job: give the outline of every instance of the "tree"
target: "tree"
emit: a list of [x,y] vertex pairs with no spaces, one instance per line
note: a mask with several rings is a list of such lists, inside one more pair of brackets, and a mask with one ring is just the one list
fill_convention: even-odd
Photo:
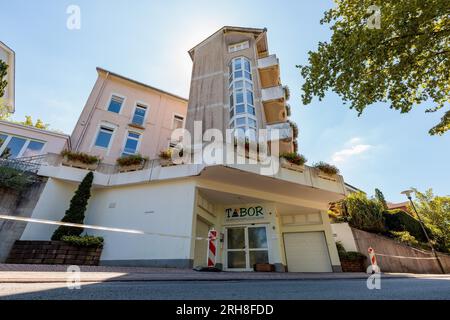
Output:
[[376,200],[377,200],[384,210],[388,210],[388,207],[386,201],[382,192],[377,187],[375,190],[375,196]]
[[385,231],[383,214],[383,210],[380,204],[376,200],[368,199],[366,195],[362,192],[356,192],[348,195],[344,200],[344,205],[348,216],[347,220],[352,227],[366,231],[380,233]]
[[423,193],[413,188],[416,197],[415,206],[420,216],[423,220],[426,226],[432,232],[431,236],[436,243],[437,250],[449,252],[450,250],[450,196],[434,196],[432,189],[429,189]]
[[[332,36],[330,42],[319,42],[317,51],[309,53],[309,65],[298,66],[304,79],[302,100],[305,105],[310,103],[313,97],[324,98],[326,91],[331,89],[343,99],[344,103],[351,102],[350,108],[356,110],[360,116],[366,107],[376,102],[389,102],[391,108],[407,113],[415,106],[422,103],[429,105],[425,112],[434,112],[443,108],[448,109],[450,98],[450,33],[450,8],[448,0],[386,0],[382,1],[364,0],[335,0],[336,7],[326,12],[320,24],[331,24]],[[450,109],[445,112],[439,123],[429,130],[430,135],[443,134],[450,129]],[[375,3],[380,7],[380,28],[372,28],[370,23],[375,13],[368,8]]]
[[1,99],[4,95],[4,92],[6,87],[8,83],[5,79],[7,74],[8,65],[2,60],[0,58],[0,97]]
[[37,120],[36,123],[33,123],[32,117],[28,115],[25,116],[25,121],[19,122],[21,124],[28,126],[34,127],[40,129],[47,129],[49,126],[49,124],[44,124],[44,122],[40,119]]
[[9,108],[5,105],[4,100],[3,98],[5,89],[7,85],[7,81],[5,80],[7,73],[8,66],[4,61],[0,60],[0,120],[9,120],[10,116]]
[[[66,222],[82,224],[84,220],[86,208],[92,192],[90,192],[94,176],[92,172],[89,172],[85,177],[80,184],[73,197],[71,201],[69,209],[65,213],[65,215],[61,221]],[[51,240],[60,240],[64,236],[78,236],[82,233],[84,229],[82,228],[63,226],[59,226],[55,231],[52,236]]]

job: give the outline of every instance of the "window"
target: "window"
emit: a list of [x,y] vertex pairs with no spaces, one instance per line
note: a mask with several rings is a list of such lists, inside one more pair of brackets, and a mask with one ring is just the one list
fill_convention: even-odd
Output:
[[14,158],[34,156],[40,154],[45,144],[45,141],[38,141],[23,137],[12,136],[4,133],[0,133],[0,158]]
[[173,129],[178,129],[183,128],[184,124],[184,118],[182,116],[174,115],[173,125]]
[[114,129],[105,126],[101,126],[96,139],[95,145],[96,147],[107,148],[105,149],[109,148],[110,141],[112,136],[114,132]]
[[254,101],[253,85],[251,71],[251,61],[244,57],[239,57],[232,60],[229,65],[230,93],[230,119],[229,128],[236,128],[235,134],[241,135],[243,132],[248,131],[247,137],[252,139],[256,138],[257,121],[256,120],[256,113]]
[[109,105],[108,110],[109,111],[117,113],[120,113],[121,108],[124,101],[124,98],[113,95],[111,98]]
[[132,123],[141,126],[143,126],[145,119],[146,112],[148,108],[142,105],[138,104],[135,109],[134,114],[132,121]]
[[228,51],[230,53],[231,53],[245,49],[249,48],[249,41],[246,41],[238,43],[230,45],[229,44]]
[[4,134],[0,134],[0,148],[1,148],[3,144],[6,140],[8,136]]
[[12,136],[9,140],[9,141],[2,152],[0,158],[7,158],[5,159],[11,158],[15,158],[19,157],[19,155],[27,140],[23,138]]
[[128,136],[125,144],[124,149],[122,154],[123,156],[132,155],[136,154],[138,147],[140,136],[140,134],[138,133],[132,132],[128,132]]
[[44,144],[43,142],[35,141],[30,141],[23,154],[22,153],[22,157],[29,157],[39,155],[41,151],[43,148]]

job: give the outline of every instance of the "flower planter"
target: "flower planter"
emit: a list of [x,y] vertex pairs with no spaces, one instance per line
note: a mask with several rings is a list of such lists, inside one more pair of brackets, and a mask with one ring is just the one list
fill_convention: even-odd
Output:
[[166,167],[175,165],[172,161],[171,159],[161,159],[159,160],[161,167]]
[[145,165],[145,162],[143,162],[143,163],[131,165],[125,166],[119,166],[118,172],[119,171],[121,173],[125,172],[138,171],[143,169]]
[[334,175],[327,174],[319,170],[318,177],[319,177],[326,180],[333,181],[337,181],[337,174],[332,174]]
[[355,259],[341,259],[341,263],[342,271],[345,272],[365,272],[366,270],[366,258],[362,257],[361,258]]
[[295,171],[303,173],[305,169],[304,165],[298,165],[290,162],[284,158],[280,158],[280,164],[282,168],[284,168]]
[[254,267],[254,271],[257,272],[274,272],[275,270],[275,269],[274,265],[266,263],[262,263],[264,264],[255,264]]
[[102,252],[102,248],[88,247],[81,247],[72,245],[62,241],[16,241],[5,263],[14,264],[49,264],[53,265],[57,264],[66,265],[88,265],[95,266],[99,265],[100,257]]
[[83,162],[79,161],[70,160],[66,157],[63,157],[62,161],[62,165],[71,167],[89,170],[94,171],[97,169],[99,163],[98,162],[93,164],[87,164]]

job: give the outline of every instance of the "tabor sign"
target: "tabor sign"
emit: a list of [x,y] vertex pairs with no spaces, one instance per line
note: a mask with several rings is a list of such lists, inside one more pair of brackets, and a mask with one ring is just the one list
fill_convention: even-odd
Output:
[[248,207],[227,208],[225,209],[226,219],[229,220],[254,219],[258,219],[266,217],[265,216],[265,211],[263,207],[261,206],[250,206]]

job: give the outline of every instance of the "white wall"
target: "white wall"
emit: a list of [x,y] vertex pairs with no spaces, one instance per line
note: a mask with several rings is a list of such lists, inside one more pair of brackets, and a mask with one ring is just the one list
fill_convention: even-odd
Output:
[[[195,183],[190,180],[150,183],[124,187],[98,188],[93,190],[86,213],[85,224],[136,230],[185,236],[191,236],[195,196]],[[190,248],[191,240],[184,238],[176,238],[86,229],[85,233],[104,237],[106,243],[100,260],[136,260],[159,259],[190,259]],[[77,185],[59,180],[50,179],[43,192],[33,212],[32,218],[54,220],[60,221],[68,207]],[[29,223],[22,236],[21,240],[49,240],[57,226]]]
[[[58,221],[61,220],[69,206],[72,197],[78,185],[78,184],[65,182],[51,178],[49,178],[43,191],[34,209],[31,217],[38,219],[54,220]],[[22,235],[21,240],[42,240],[49,241],[52,235],[57,226],[37,223],[28,223]]]
[[335,223],[330,225],[332,230],[333,236],[336,242],[341,242],[344,247],[346,251],[358,251],[357,248],[353,235],[352,231],[348,224],[349,223]]
[[[195,193],[195,184],[188,180],[146,184],[126,187],[106,188],[97,190],[90,204],[85,220],[87,224],[130,229],[135,229],[143,231],[187,236],[191,236]],[[105,231],[87,231],[93,235],[99,235],[105,237],[105,244],[101,260],[134,260],[157,259],[190,259],[190,239],[124,233]]]

